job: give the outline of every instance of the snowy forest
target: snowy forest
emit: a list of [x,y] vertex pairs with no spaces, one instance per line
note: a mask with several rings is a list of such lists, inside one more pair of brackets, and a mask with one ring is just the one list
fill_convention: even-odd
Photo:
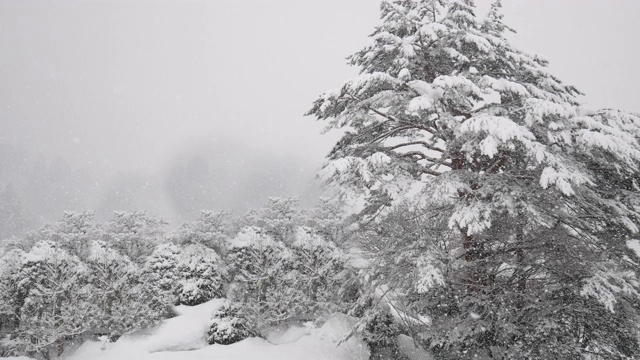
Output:
[[[269,156],[263,143],[251,143],[234,153],[235,137],[221,135],[214,146],[196,145],[173,159],[154,185],[142,176],[116,177],[111,185],[103,185],[109,166],[100,174],[74,168],[64,160],[47,160],[8,142],[0,146],[0,358],[45,360],[62,359],[337,359],[407,360],[426,359],[640,359],[640,114],[618,108],[592,109],[581,90],[553,74],[548,60],[514,45],[517,34],[499,0],[487,1],[482,11],[470,0],[383,0],[376,4],[379,15],[365,45],[346,58],[356,75],[300,105],[307,110],[298,121],[319,123],[330,145],[322,166],[309,172],[307,161],[290,153],[305,153],[303,140],[284,139],[277,142],[291,146],[286,155]],[[242,179],[258,179],[258,185],[250,185]],[[254,131],[271,136],[265,127]],[[74,135],[72,144],[84,141]],[[316,183],[307,179],[317,173]]]

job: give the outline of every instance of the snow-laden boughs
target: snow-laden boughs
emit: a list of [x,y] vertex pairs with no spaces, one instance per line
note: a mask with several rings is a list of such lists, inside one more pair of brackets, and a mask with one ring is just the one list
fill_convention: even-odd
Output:
[[441,269],[442,266],[438,266],[437,262],[430,253],[419,257],[416,262],[417,273],[416,288],[415,290],[419,293],[426,293],[435,286],[441,286],[445,285],[444,280],[444,276]]
[[[329,128],[344,128],[344,134],[329,154],[323,176],[339,188],[345,198],[364,200],[363,221],[376,235],[375,282],[396,287],[416,313],[433,317],[433,326],[420,329],[423,343],[443,358],[498,357],[564,358],[588,353],[611,357],[636,356],[640,351],[637,341],[621,344],[636,335],[637,306],[640,302],[637,266],[623,259],[632,257],[625,241],[636,238],[640,221],[640,116],[615,110],[588,111],[579,106],[579,92],[547,72],[547,61],[514,48],[506,38],[498,0],[483,20],[476,17],[472,0],[383,0],[381,7],[382,21],[371,37],[371,43],[350,57],[351,64],[360,67],[362,75],[319,97],[307,113],[327,122]],[[421,223],[407,221],[403,228],[413,225],[434,230],[416,235],[397,233],[392,237],[376,228],[386,215],[401,223],[403,218],[393,214],[404,202]],[[595,321],[615,321],[619,323],[607,333],[598,330]],[[538,341],[554,330],[554,342]],[[406,274],[405,279],[384,272],[380,269]],[[426,257],[414,252],[419,249],[432,253]],[[545,318],[545,324],[533,319]]]

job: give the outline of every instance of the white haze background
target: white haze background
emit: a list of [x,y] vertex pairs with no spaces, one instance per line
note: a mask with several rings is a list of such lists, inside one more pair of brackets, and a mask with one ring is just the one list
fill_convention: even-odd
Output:
[[[312,202],[321,191],[313,178],[338,134],[321,136],[321,125],[303,115],[318,94],[357,74],[357,69],[348,67],[344,58],[359,49],[378,22],[378,0],[286,1],[157,1],[1,0],[0,9],[0,187],[12,182],[37,224],[58,218],[62,210],[96,210],[99,220],[115,210],[145,209],[170,221],[172,227],[194,218],[201,208],[230,209],[241,212],[264,202],[269,195],[300,195],[304,203]],[[504,0],[505,21],[519,31],[511,37],[520,48],[545,56],[551,63],[551,72],[588,94],[584,99],[589,108],[607,106],[640,112],[637,96],[640,91],[639,53],[636,38],[640,31],[640,2],[633,0]],[[22,179],[31,171],[39,181],[27,184]],[[489,0],[478,0],[480,12],[488,8]],[[26,170],[40,166],[41,172]]]

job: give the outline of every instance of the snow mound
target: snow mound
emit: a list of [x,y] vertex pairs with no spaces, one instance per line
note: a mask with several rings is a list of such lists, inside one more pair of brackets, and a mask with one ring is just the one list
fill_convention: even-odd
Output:
[[266,337],[267,341],[273,344],[278,345],[292,343],[297,341],[301,339],[302,337],[310,335],[312,330],[311,325],[307,326],[292,326],[288,328],[280,329],[275,329],[269,333]]
[[149,339],[147,348],[149,352],[170,351],[183,351],[199,349],[208,345],[206,338],[206,334],[211,318],[212,312],[225,303],[226,299],[215,299],[196,306],[189,306],[181,305],[174,308],[179,315],[173,318],[165,320],[155,334]]

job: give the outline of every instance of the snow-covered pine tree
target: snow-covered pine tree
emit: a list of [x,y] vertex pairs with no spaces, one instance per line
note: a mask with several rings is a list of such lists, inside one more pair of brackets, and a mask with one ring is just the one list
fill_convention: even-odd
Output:
[[146,257],[153,252],[157,245],[162,243],[164,239],[164,232],[163,227],[168,224],[164,220],[148,216],[145,211],[124,212],[116,211],[106,224],[104,232],[106,241],[112,244],[112,246],[122,254],[126,255],[137,264],[144,264]]
[[106,242],[97,240],[92,242],[86,263],[88,270],[88,277],[91,301],[96,307],[96,311],[91,314],[92,332],[96,334],[107,334],[112,341],[125,334],[147,327],[159,320],[159,314],[151,309],[152,299],[144,294],[144,284],[140,282],[141,269],[125,255],[120,254]]
[[[330,154],[324,170],[329,181],[365,200],[363,219],[373,223],[395,205],[406,200],[422,214],[445,216],[432,222],[424,215],[424,227],[443,224],[454,233],[439,250],[445,261],[436,261],[428,251],[415,259],[412,272],[397,266],[414,280],[400,283],[413,285],[401,289],[418,315],[431,315],[433,325],[423,330],[417,338],[443,358],[497,357],[502,358],[578,358],[588,354],[609,357],[635,357],[639,351],[637,339],[638,305],[637,257],[625,244],[637,235],[640,153],[638,115],[609,110],[590,112],[580,109],[577,89],[563,84],[546,70],[547,61],[514,48],[505,37],[499,1],[494,4],[485,20],[477,19],[472,0],[384,0],[381,6],[382,22],[372,35],[372,43],[350,57],[351,64],[361,67],[360,76],[321,96],[308,113],[328,122],[328,127],[346,130]],[[425,234],[425,243],[435,239]],[[405,255],[388,253],[389,257]]]

